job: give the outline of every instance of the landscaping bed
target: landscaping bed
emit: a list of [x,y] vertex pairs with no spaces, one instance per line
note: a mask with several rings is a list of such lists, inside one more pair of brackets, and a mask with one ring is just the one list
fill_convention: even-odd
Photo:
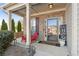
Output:
[[14,33],[10,31],[0,31],[0,55],[3,55],[6,50],[10,45],[10,44],[14,39]]

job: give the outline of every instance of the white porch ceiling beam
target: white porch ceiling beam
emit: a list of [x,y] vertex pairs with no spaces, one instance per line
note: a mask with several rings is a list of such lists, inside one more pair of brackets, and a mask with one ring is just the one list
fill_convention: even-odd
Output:
[[19,16],[23,17],[26,16],[20,13],[13,13]]
[[17,4],[13,6],[6,8],[6,10],[14,10],[19,8],[17,7],[20,7],[26,4],[21,3],[23,4]]
[[57,12],[61,11],[65,11],[66,9],[67,8],[63,8],[61,9],[53,10],[42,12],[37,13],[30,15],[32,16],[36,16],[46,14]]
[[[61,8],[63,9],[52,10],[43,12],[31,14],[31,16],[36,16],[46,14],[57,12],[64,11],[67,9],[65,8]],[[16,14],[23,17],[25,15],[23,15],[19,13],[14,13]]]

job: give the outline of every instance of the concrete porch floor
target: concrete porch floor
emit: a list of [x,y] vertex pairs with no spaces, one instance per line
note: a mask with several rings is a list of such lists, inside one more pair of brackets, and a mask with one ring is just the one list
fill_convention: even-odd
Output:
[[33,56],[67,56],[68,54],[67,47],[63,46],[65,47],[59,47],[50,45],[44,44],[35,44],[36,50],[36,54]]
[[[50,45],[37,43],[32,44],[36,47],[36,52],[34,56],[67,56],[68,55],[67,48],[65,47],[58,47]],[[5,56],[27,56],[26,53],[27,49],[25,49],[24,45],[23,48],[21,44],[21,46],[16,46],[18,45],[15,46],[13,45],[9,47],[5,53]]]

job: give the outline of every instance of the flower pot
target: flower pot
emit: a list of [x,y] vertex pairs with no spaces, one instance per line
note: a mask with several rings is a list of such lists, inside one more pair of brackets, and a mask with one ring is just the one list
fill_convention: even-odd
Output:
[[60,45],[61,47],[65,45],[65,41],[63,40],[59,40]]

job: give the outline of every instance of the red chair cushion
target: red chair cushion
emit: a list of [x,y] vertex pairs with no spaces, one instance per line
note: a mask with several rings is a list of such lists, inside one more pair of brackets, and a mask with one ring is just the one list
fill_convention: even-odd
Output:
[[24,34],[22,37],[21,43],[22,42],[26,43],[24,42],[26,42],[26,38]]
[[31,37],[31,43],[32,43],[37,40],[38,36],[38,32],[35,32]]
[[[31,43],[35,42],[37,39],[39,34],[37,33],[39,32],[35,32],[31,37]],[[24,35],[23,34],[22,39],[21,41],[25,43],[26,43],[26,36]]]

